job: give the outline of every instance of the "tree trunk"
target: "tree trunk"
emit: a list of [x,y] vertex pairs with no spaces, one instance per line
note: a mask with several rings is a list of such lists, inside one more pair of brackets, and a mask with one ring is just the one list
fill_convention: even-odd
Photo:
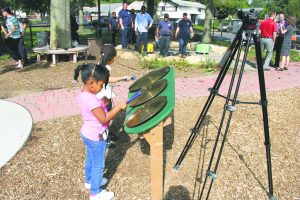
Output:
[[202,42],[205,43],[211,43],[211,22],[213,18],[212,15],[212,0],[208,0],[208,2],[205,14],[206,18],[205,16],[204,26]]
[[147,12],[151,15],[152,19],[154,15],[154,4],[155,4],[154,0],[147,0]]
[[51,49],[62,48],[66,49],[71,47],[71,39],[70,18],[70,0],[63,0],[65,1],[57,0],[51,0],[50,11],[51,9],[50,22],[50,47]]

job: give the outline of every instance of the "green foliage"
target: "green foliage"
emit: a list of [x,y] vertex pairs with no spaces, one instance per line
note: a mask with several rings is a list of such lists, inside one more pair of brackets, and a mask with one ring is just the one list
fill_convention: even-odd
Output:
[[22,10],[27,12],[28,14],[31,11],[39,12],[44,14],[45,13],[47,12],[50,6],[50,0],[23,0],[18,2],[20,2],[20,4],[19,5]]
[[11,57],[8,55],[1,55],[0,57],[0,61],[4,61],[9,59]]
[[140,63],[140,66],[143,68],[154,69],[163,67],[168,66],[168,61],[164,59],[160,59],[156,57],[155,58],[150,60],[142,59]]
[[208,59],[209,60],[205,61],[200,62],[200,63],[199,67],[203,69],[204,71],[208,73],[212,73],[218,70],[219,64],[216,62],[212,60]]
[[178,69],[183,71],[187,71],[192,68],[196,68],[203,69],[205,72],[210,73],[215,72],[218,68],[218,63],[215,63],[217,62],[211,60],[203,61],[198,64],[191,64],[187,61],[185,59],[181,59],[177,60],[177,59],[168,60],[163,58],[159,58],[155,57],[155,58],[149,60],[143,59],[141,60],[140,65],[142,68],[155,69],[167,66],[173,66]]
[[300,62],[300,50],[297,50],[291,49],[290,54],[290,60],[293,62]]
[[214,41],[211,43],[221,46],[229,47],[231,43],[228,41]]

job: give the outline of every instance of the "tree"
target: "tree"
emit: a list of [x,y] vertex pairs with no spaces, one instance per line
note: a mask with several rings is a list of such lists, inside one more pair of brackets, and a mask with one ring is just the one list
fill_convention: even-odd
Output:
[[230,15],[235,15],[237,12],[239,8],[243,8],[248,7],[248,4],[247,0],[197,0],[201,3],[205,5],[206,5],[206,15],[204,23],[203,39],[202,39],[204,43],[210,43],[211,41],[210,31],[211,29],[211,22],[213,18],[213,10],[215,9],[219,10],[219,13],[224,13]]
[[300,17],[300,5],[299,0],[289,0],[288,5],[286,5],[285,12],[287,15],[296,17],[296,18],[298,21],[299,23]]
[[[78,13],[79,19],[79,25],[84,25],[83,24],[84,19],[83,12],[83,6],[95,6],[96,3],[94,2],[97,0],[70,0],[70,2],[72,9],[74,15]],[[82,26],[80,26],[81,29]]]
[[51,49],[62,48],[69,48],[71,47],[71,43],[70,12],[70,1],[68,0],[60,1],[62,0],[51,0],[50,13],[50,47]]
[[50,0],[23,0],[21,1],[20,2],[20,9],[21,9],[28,13],[28,12],[33,11],[41,14],[42,19],[49,10],[50,6]]

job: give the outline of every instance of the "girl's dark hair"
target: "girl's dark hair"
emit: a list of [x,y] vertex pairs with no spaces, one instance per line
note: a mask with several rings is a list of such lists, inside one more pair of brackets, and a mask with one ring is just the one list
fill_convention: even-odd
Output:
[[296,25],[297,21],[295,17],[290,16],[290,17],[287,18],[287,24],[291,25],[292,27],[296,27]]
[[100,66],[93,63],[88,63],[90,64],[86,64],[78,65],[74,72],[74,80],[78,81],[79,73],[81,70],[81,75],[82,81],[85,85],[89,78],[92,78],[97,81],[104,81],[105,85],[105,87],[108,83],[110,74],[108,70],[106,67]]
[[101,56],[100,63],[98,64],[104,67],[107,65],[108,61],[109,61],[116,56],[117,56],[117,54],[116,50],[114,46],[110,44],[105,44],[102,48],[100,52]]
[[4,11],[11,15],[12,15],[12,12],[10,8],[9,7],[5,7],[2,9],[2,13]]

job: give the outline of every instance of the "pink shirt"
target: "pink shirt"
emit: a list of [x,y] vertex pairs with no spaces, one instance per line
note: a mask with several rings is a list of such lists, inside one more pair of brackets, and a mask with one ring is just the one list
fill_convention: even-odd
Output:
[[81,129],[81,134],[88,139],[95,141],[99,141],[99,135],[104,133],[103,132],[108,128],[109,123],[101,124],[94,115],[91,111],[96,108],[101,107],[105,113],[107,110],[106,106],[102,100],[97,99],[96,95],[92,93],[86,92],[80,92],[80,93],[77,98],[77,99],[82,117],[84,123]]

